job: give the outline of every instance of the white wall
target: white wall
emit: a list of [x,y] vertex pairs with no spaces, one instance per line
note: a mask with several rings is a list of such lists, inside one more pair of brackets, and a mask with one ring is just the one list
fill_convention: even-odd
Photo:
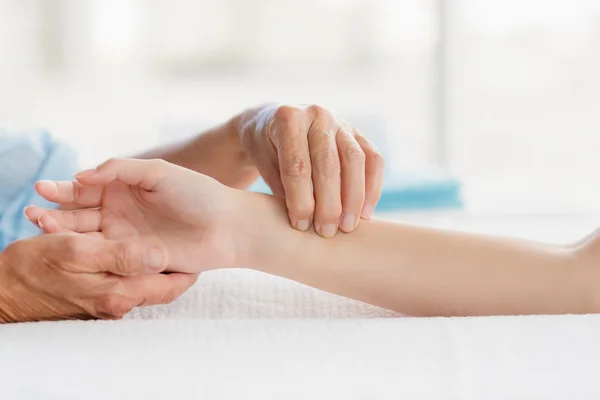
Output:
[[[0,0],[0,124],[20,127],[43,126],[73,143],[80,150],[86,166],[116,154],[128,154],[169,139],[173,135],[218,123],[247,107],[266,101],[321,103],[355,122],[385,150],[392,170],[432,166],[436,160],[437,98],[436,66],[438,43],[437,4],[436,0],[305,0],[221,0]],[[449,167],[464,180],[471,202],[483,208],[527,207],[536,210],[597,208],[600,203],[600,185],[596,184],[600,167],[600,37],[600,3],[593,0],[558,1],[526,0],[447,0],[446,60],[444,74],[447,85],[445,114]]]

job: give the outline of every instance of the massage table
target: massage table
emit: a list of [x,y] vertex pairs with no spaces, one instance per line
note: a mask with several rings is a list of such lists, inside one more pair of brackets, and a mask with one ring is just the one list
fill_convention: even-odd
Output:
[[[0,325],[0,399],[153,399],[157,398],[250,399],[600,399],[600,315],[461,318],[412,318],[356,301],[325,293],[294,282],[248,270],[205,272],[193,288],[171,305],[136,309],[122,321],[54,322]],[[588,215],[520,216],[474,216],[461,212],[390,214],[384,216],[424,225],[513,236],[562,243],[578,239],[596,228],[600,219]]]

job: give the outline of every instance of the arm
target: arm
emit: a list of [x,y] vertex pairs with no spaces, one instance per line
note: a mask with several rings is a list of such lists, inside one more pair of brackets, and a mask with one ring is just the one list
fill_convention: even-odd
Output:
[[[78,192],[81,198],[94,199],[98,209],[77,211],[73,214],[33,207],[25,211],[33,222],[42,216],[53,219],[53,224],[45,223],[43,228],[46,233],[64,232],[97,233],[115,241],[137,236],[149,242],[163,243],[170,253],[169,270],[183,272],[200,272],[208,269],[237,267],[250,268],[291,279],[321,289],[413,315],[470,315],[587,313],[599,310],[596,293],[600,256],[600,236],[570,247],[544,245],[525,241],[415,227],[378,220],[366,221],[353,235],[339,233],[329,240],[324,240],[312,232],[300,232],[289,228],[284,201],[274,197],[227,188],[212,179],[160,161],[110,160],[97,168],[78,175],[78,183],[40,183],[35,187],[46,200],[62,203]],[[121,184],[129,185],[137,189],[123,191]]]
[[315,231],[324,237],[332,237],[339,229],[345,232],[352,232],[358,225],[361,219],[369,219],[379,200],[383,183],[384,160],[374,147],[356,128],[341,120],[326,109],[315,105],[307,106],[296,106],[268,104],[246,110],[224,124],[183,143],[165,148],[160,148],[139,156],[143,159],[159,158],[209,176],[232,188],[245,189],[261,175],[275,196],[285,198],[290,225],[299,230],[306,231],[314,224]]
[[328,241],[320,240],[315,234],[292,231],[286,226],[284,206],[276,199],[255,196],[248,206],[255,211],[248,215],[260,215],[261,221],[251,221],[250,225],[262,226],[261,235],[252,246],[262,251],[248,256],[248,264],[261,271],[291,279],[320,289],[413,315],[473,315],[586,313],[596,311],[594,287],[598,281],[598,265],[594,268],[591,262],[600,260],[596,253],[590,254],[589,247],[574,249],[533,243],[525,241],[415,227],[381,220],[366,221],[351,235],[340,234]]
[[259,172],[250,156],[243,148],[240,141],[238,131],[238,116],[223,124],[207,131],[190,140],[170,146],[159,148],[138,156],[136,158],[147,159],[158,158],[187,168],[212,177],[227,186],[242,189],[248,188],[259,176]]

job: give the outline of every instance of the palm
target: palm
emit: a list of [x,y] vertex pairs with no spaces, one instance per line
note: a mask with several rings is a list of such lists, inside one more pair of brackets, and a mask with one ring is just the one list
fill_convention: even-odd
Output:
[[[122,240],[135,238],[167,247],[169,254],[169,270],[180,272],[197,272],[212,268],[232,265],[233,244],[227,227],[228,205],[223,199],[223,190],[230,190],[209,178],[196,174],[188,184],[175,184],[165,183],[160,191],[150,191],[118,182],[112,182],[101,188],[96,189],[97,197],[93,205],[98,210],[48,211],[58,223],[57,229],[43,229],[48,233],[67,231],[97,235],[113,240]],[[90,187],[82,186],[78,190],[90,192]],[[96,221],[92,226],[89,222],[81,223],[92,219]],[[187,180],[191,177],[183,175]],[[74,223],[78,218],[80,223]]]
[[208,211],[204,213],[188,212],[175,196],[165,196],[147,192],[142,189],[115,182],[105,187],[102,199],[100,232],[108,239],[115,240],[138,238],[148,242],[161,243],[169,249],[170,261],[169,269],[181,272],[195,272],[222,265],[230,252],[227,248],[224,235],[220,235],[215,215]]

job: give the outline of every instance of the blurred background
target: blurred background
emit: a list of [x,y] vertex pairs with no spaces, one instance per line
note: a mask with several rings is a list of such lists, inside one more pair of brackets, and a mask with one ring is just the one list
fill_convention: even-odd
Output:
[[319,103],[356,124],[387,156],[389,174],[442,168],[460,179],[467,204],[474,210],[533,212],[581,212],[600,209],[600,2],[591,0],[117,0],[0,0],[0,125],[17,130],[42,126],[79,149],[83,166],[93,165],[111,156],[129,154],[194,133],[228,119],[245,108],[266,102]]

